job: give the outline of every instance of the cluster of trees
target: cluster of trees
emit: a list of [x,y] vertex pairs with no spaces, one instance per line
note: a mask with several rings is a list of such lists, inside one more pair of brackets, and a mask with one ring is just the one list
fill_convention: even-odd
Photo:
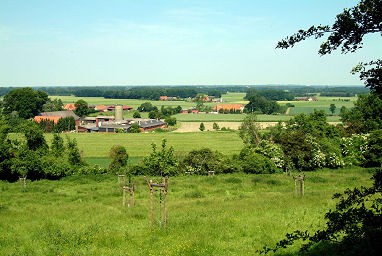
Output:
[[289,101],[293,100],[295,96],[290,92],[284,88],[285,89],[262,89],[262,90],[253,88],[251,89],[249,89],[246,93],[246,98],[248,98],[252,95],[257,95],[265,97],[267,100],[276,101]]
[[[278,242],[274,248],[265,247],[261,252],[266,253],[270,251],[275,252],[292,244],[299,240],[303,241],[299,253],[306,255],[379,255],[381,248],[382,226],[381,222],[382,214],[381,202],[382,186],[382,167],[374,175],[374,185],[368,188],[360,188],[349,189],[342,195],[333,196],[339,199],[335,210],[327,212],[325,216],[327,222],[324,228],[311,234],[307,231],[298,230],[285,236],[286,238]],[[365,63],[360,63],[351,72],[360,74],[360,78],[371,91],[369,95],[359,97],[354,109],[341,111],[343,120],[349,127],[342,129],[353,135],[344,138],[342,150],[344,160],[369,166],[381,166],[382,160],[381,146],[382,140],[381,114],[382,84],[382,60],[378,59]],[[319,38],[329,34],[327,38],[321,45],[319,51],[321,55],[329,54],[340,48],[342,53],[354,52],[363,46],[362,40],[365,35],[375,33],[382,35],[382,0],[361,0],[357,5],[338,14],[333,25],[326,25],[312,26],[307,30],[301,30],[278,43],[277,48],[288,48],[310,37]],[[332,157],[328,161],[341,163],[335,148],[335,130],[329,129],[314,129],[318,140],[319,149],[313,157],[322,155],[324,149],[330,149]],[[327,139],[329,143],[321,143]],[[320,163],[321,156],[316,161]],[[353,132],[364,133],[357,134]]]
[[8,135],[11,129],[5,119],[1,116],[0,121],[0,179],[4,180],[13,181],[17,180],[19,176],[27,177],[32,180],[45,178],[48,179],[58,179],[64,176],[80,173],[87,172],[87,165],[82,158],[76,141],[67,137],[65,142],[63,138],[58,134],[54,134],[53,139],[50,146],[46,141],[43,132],[37,124],[32,121],[27,121],[22,130],[22,137],[13,139]]
[[169,106],[161,106],[160,110],[150,102],[143,102],[137,109],[138,112],[135,112],[133,115],[134,118],[139,118],[142,116],[138,113],[141,112],[149,112],[147,116],[151,119],[164,119],[167,124],[171,126],[174,126],[177,122],[175,117],[170,117],[173,115],[181,112],[183,107],[179,106],[175,107]]
[[67,131],[72,131],[76,129],[76,123],[74,117],[67,117],[59,119],[57,123],[53,123],[55,122],[51,120],[41,120],[38,124],[41,129],[46,132],[50,132],[59,133]]
[[[264,173],[275,173],[287,171],[313,171],[318,169],[327,168],[335,169],[354,165],[368,167],[380,166],[382,162],[382,130],[375,130],[365,134],[350,134],[346,127],[328,125],[324,111],[316,111],[309,115],[301,114],[292,119],[284,125],[280,124],[266,132],[261,132],[255,115],[247,115],[240,128],[240,136],[243,141],[243,148],[239,154],[232,157],[224,155],[222,153],[205,148],[200,150],[194,150],[182,158],[175,157],[173,148],[166,145],[165,140],[160,150],[154,144],[152,154],[144,159],[142,163],[130,168],[131,174],[158,175],[175,175],[189,173],[200,175],[206,175],[210,170],[218,174],[223,173],[241,172],[257,174]],[[202,122],[199,130],[205,130]]]
[[32,118],[42,112],[44,106],[48,101],[48,96],[45,92],[37,90],[37,91],[31,88],[27,87],[25,88],[15,89],[8,92],[4,97],[2,101],[2,112],[6,115],[13,114],[25,119]]
[[249,90],[245,97],[249,102],[245,107],[245,112],[250,113],[269,114],[282,113],[286,111],[286,107],[279,105],[276,100],[281,100],[290,99],[291,97],[289,94],[283,91],[269,90],[261,91],[253,90]]

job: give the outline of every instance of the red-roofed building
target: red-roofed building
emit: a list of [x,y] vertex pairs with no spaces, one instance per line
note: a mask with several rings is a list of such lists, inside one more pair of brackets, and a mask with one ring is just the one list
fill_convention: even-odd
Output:
[[242,104],[218,104],[212,109],[216,112],[227,111],[232,111],[239,112],[237,111],[243,112],[244,108],[244,105]]
[[75,111],[76,109],[76,107],[74,103],[67,103],[69,104],[65,104],[63,108],[66,110],[68,110]]
[[35,116],[34,119],[35,122],[39,123],[43,121],[53,121],[54,124],[57,124],[59,120],[60,119],[63,117],[59,116]]
[[111,106],[100,105],[96,105],[98,106],[95,106],[95,110],[98,111],[103,112],[107,112],[109,107]]

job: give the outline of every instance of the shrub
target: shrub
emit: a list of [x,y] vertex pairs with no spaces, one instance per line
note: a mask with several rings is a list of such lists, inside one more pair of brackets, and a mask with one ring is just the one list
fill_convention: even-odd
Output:
[[365,153],[367,148],[368,135],[362,134],[354,134],[350,136],[352,137],[343,137],[340,144],[341,148],[342,155],[344,156],[345,165],[349,166],[356,165],[362,165],[366,160],[364,156]]
[[215,122],[213,124],[213,129],[215,130],[219,130],[220,129],[219,125]]
[[165,123],[169,126],[175,126],[177,122],[177,119],[174,117],[166,117],[164,121],[165,121]]
[[159,176],[172,176],[178,174],[179,170],[178,171],[179,164],[178,160],[174,157],[174,151],[173,147],[167,147],[165,138],[162,141],[162,146],[160,151],[157,150],[156,144],[152,143],[152,153],[144,158],[141,166],[142,168],[142,174],[152,175]]
[[99,167],[98,165],[94,165],[92,166],[83,166],[78,169],[76,173],[76,174],[85,175],[96,175],[103,174],[107,173],[108,170],[105,168]]
[[368,167],[377,167],[382,166],[382,130],[376,130],[371,132],[368,141],[364,156],[366,160],[364,165]]
[[278,168],[282,168],[285,166],[284,155],[283,151],[280,145],[276,144],[271,141],[267,140],[261,140],[258,145],[254,148],[254,152],[261,154],[269,159],[274,162],[277,167]]
[[128,155],[125,147],[124,147],[120,145],[115,145],[110,149],[109,154],[109,156],[111,159],[112,160],[110,164],[109,163],[108,171],[111,173],[118,173],[121,168],[126,166],[127,165]]
[[241,152],[239,157],[241,161],[241,167],[242,171],[246,173],[259,174],[275,173],[278,169],[276,165],[268,158],[260,154],[254,152],[254,150],[249,148],[244,148]]
[[239,171],[240,169],[233,160],[219,152],[216,151],[214,152],[207,148],[205,148],[198,150],[193,150],[186,156],[182,162],[183,170],[192,174],[203,175],[207,175],[209,171],[213,171],[215,174],[222,173],[230,173]]
[[137,111],[136,110],[133,114],[133,118],[141,118],[141,116],[139,112]]
[[200,131],[204,131],[205,130],[205,126],[204,123],[200,123],[199,129]]
[[141,131],[139,124],[135,123],[134,122],[131,126],[130,131],[130,133],[140,133]]

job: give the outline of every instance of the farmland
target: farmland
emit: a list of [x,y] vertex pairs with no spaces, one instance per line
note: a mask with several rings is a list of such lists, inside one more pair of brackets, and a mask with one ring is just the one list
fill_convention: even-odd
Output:
[[[119,144],[126,147],[130,159],[129,163],[135,163],[151,152],[151,143],[160,144],[162,139],[166,139],[169,145],[174,147],[176,154],[183,156],[193,149],[210,148],[231,156],[239,152],[242,146],[242,142],[237,133],[233,132],[214,132],[211,125],[216,122],[220,128],[225,127],[230,129],[237,130],[246,114],[223,114],[201,113],[199,114],[178,114],[174,115],[178,121],[177,128],[173,132],[161,133],[129,134],[70,134],[69,136],[76,139],[85,159],[92,163],[98,164],[105,167],[108,163],[108,152],[113,145]],[[318,101],[296,101],[278,102],[282,105],[289,103],[295,105],[291,109],[289,115],[257,115],[257,119],[264,127],[289,120],[294,115],[300,113],[310,113],[317,109],[325,110],[329,114],[329,107],[332,103],[337,105],[336,114],[342,106],[351,107],[357,98],[347,98],[341,99],[330,97],[318,97]],[[84,100],[90,105],[102,105],[122,104],[131,106],[135,109],[148,100],[122,99],[108,99],[97,97],[85,97]],[[190,108],[196,104],[190,101],[154,101],[151,103],[159,108],[162,106],[170,106],[175,107],[179,105],[183,108]],[[245,93],[226,93],[222,97],[224,103],[239,103],[246,104],[247,102],[243,100]],[[52,98],[59,98],[65,103],[71,103],[76,102],[79,98],[72,96],[53,96]],[[327,120],[330,122],[339,122],[339,116],[337,115],[328,115]],[[202,121],[206,127],[206,131],[202,133],[198,128]],[[124,114],[124,118],[131,118],[134,111],[126,112]],[[143,118],[147,118],[147,113],[141,113]],[[217,103],[206,103],[208,105],[213,106]],[[52,135],[47,135],[48,141]],[[108,112],[107,114],[113,114],[113,112]]]
[[[306,173],[305,197],[295,196],[293,190],[293,179],[286,174],[260,175],[230,174],[211,177],[201,176],[188,176],[170,177],[168,197],[168,223],[166,229],[160,228],[160,201],[159,194],[155,193],[155,226],[151,232],[149,214],[149,191],[142,176],[132,178],[136,185],[135,207],[127,208],[122,206],[122,194],[117,184],[117,177],[112,175],[84,176],[70,176],[57,181],[41,180],[27,183],[27,191],[22,191],[20,184],[0,181],[1,196],[0,201],[0,255],[257,255],[256,251],[266,245],[272,245],[283,237],[285,233],[298,229],[307,229],[311,231],[322,228],[325,222],[323,218],[324,213],[335,206],[331,197],[334,192],[342,192],[345,188],[370,184],[370,173],[363,169],[340,169]],[[297,247],[293,247],[286,252],[294,254]]]
[[[86,134],[76,133],[67,134],[69,137],[77,140],[79,148],[82,152],[84,158],[92,163],[96,163],[102,166],[107,166],[109,160],[108,156],[110,148],[114,145],[121,145],[125,147],[129,155],[129,163],[135,163],[151,152],[151,144],[154,143],[160,146],[162,139],[166,139],[169,146],[174,146],[175,154],[181,157],[185,155],[190,151],[195,149],[208,148],[212,150],[217,150],[224,154],[231,155],[239,153],[242,146],[242,142],[237,132],[199,132],[197,133],[150,133],[136,134],[130,133],[126,134],[114,133],[109,134],[97,133]],[[48,142],[53,137],[50,133],[46,135]]]
[[[284,105],[288,103],[293,104],[288,115],[258,115],[257,118],[259,122],[281,122],[286,121],[295,115],[302,113],[307,114],[311,113],[315,110],[324,110],[328,115],[328,122],[338,122],[339,118],[338,114],[342,106],[350,108],[354,105],[355,97],[344,97],[340,98],[330,97],[318,97],[318,101],[280,101],[279,104]],[[175,116],[179,122],[241,122],[244,118],[245,115],[239,114],[203,114],[177,114]],[[106,105],[121,104],[128,105],[136,109],[143,103],[149,100],[123,99],[107,99],[99,97],[86,97],[80,98],[72,96],[51,96],[52,99],[59,98],[65,103],[73,103],[80,99],[84,99],[89,105]],[[191,101],[151,101],[153,105],[159,108],[162,106],[170,106],[172,107],[181,106],[184,110],[196,105]],[[222,96],[223,103],[234,103],[247,104],[248,102],[243,99],[246,93],[227,93]],[[336,105],[336,110],[333,116],[330,115],[329,107],[331,103]],[[133,115],[133,111],[123,113],[125,118],[131,118]],[[209,102],[204,105],[212,107],[217,104]],[[143,118],[147,118],[147,113],[141,113]],[[105,113],[109,115],[113,113]]]

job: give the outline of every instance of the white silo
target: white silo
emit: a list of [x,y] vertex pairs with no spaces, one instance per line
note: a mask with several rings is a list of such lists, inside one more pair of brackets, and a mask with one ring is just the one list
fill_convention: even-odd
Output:
[[115,107],[115,121],[118,122],[122,121],[123,119],[123,106],[119,104],[116,104]]

